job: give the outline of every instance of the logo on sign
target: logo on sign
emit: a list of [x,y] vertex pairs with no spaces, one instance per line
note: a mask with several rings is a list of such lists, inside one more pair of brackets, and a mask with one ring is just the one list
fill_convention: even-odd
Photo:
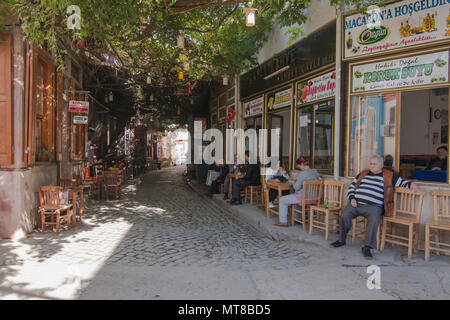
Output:
[[390,32],[390,28],[383,26],[378,26],[380,27],[375,27],[370,29],[366,29],[361,32],[358,37],[357,41],[361,44],[366,45],[375,43],[380,41],[384,39],[389,36]]

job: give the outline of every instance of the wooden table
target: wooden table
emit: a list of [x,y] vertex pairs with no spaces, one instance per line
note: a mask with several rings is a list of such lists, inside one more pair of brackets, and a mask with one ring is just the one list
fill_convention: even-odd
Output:
[[[266,213],[267,217],[269,217],[271,213],[275,214],[279,216],[279,202],[282,196],[282,192],[286,190],[291,190],[293,187],[293,182],[273,183],[266,182]],[[269,189],[273,189],[278,190],[278,208],[271,208],[267,205],[269,197]]]
[[229,176],[230,181],[229,182],[229,195],[232,196],[232,185],[233,179],[240,179],[244,177],[246,175],[243,173],[230,173]]
[[72,225],[75,226],[76,224],[77,204],[77,200],[79,194],[80,200],[80,206],[79,211],[80,221],[82,221],[83,205],[84,202],[83,189],[82,187],[71,187],[69,190],[69,199],[72,200],[73,208],[72,221]]

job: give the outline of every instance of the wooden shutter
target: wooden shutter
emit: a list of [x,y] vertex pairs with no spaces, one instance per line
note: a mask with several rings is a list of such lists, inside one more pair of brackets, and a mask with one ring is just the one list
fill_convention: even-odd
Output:
[[0,165],[11,165],[13,162],[13,112],[12,89],[12,39],[11,35],[4,35],[0,35],[0,116]]

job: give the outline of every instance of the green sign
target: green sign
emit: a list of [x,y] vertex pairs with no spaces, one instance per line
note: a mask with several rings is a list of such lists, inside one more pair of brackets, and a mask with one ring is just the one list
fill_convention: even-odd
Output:
[[389,36],[390,32],[390,28],[383,26],[378,26],[380,27],[376,27],[369,29],[365,29],[359,34],[358,39],[357,38],[358,43],[365,45],[372,44],[380,41],[384,39]]

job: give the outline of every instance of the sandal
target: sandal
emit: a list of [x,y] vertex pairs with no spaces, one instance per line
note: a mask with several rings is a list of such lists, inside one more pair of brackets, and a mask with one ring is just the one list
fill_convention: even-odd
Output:
[[288,223],[287,222],[285,223],[279,222],[273,225],[276,225],[274,226],[284,227],[288,227]]

